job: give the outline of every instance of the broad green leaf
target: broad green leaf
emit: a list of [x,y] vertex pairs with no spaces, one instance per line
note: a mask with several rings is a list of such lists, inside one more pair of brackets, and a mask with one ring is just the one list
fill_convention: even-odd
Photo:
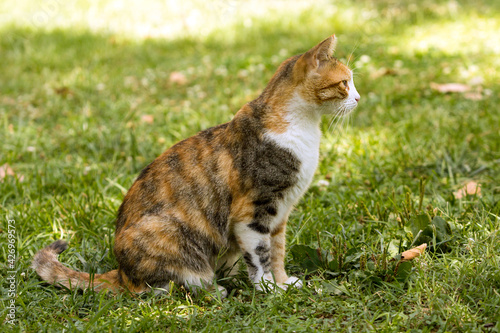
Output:
[[405,282],[410,275],[411,274],[411,270],[413,266],[413,263],[410,261],[406,261],[408,262],[401,262],[398,267],[397,271],[395,275],[396,280],[398,280],[400,282]]
[[295,245],[289,249],[295,262],[308,272],[314,272],[323,266],[321,258],[319,256],[318,250],[309,246],[303,245]]

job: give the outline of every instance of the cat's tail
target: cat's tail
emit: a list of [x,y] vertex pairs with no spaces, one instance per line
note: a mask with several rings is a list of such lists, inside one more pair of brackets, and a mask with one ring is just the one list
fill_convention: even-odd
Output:
[[58,255],[67,249],[67,242],[58,239],[57,241],[37,252],[33,259],[32,266],[42,279],[51,284],[64,286],[70,289],[83,289],[92,288],[96,291],[107,290],[115,292],[121,289],[118,270],[114,270],[103,274],[97,274],[91,275],[87,273],[75,271],[65,266],[57,259]]

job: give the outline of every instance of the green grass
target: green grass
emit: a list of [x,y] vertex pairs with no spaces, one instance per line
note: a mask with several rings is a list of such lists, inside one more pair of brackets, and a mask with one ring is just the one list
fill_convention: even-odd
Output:
[[[178,7],[169,18],[168,5],[125,6],[116,11],[110,1],[77,2],[71,6],[55,0],[42,6],[33,1],[4,1],[0,9],[12,15],[0,15],[0,119],[1,165],[9,164],[16,174],[0,180],[2,272],[8,272],[8,219],[15,220],[16,234],[17,331],[49,331],[315,331],[488,331],[500,331],[500,82],[500,8],[496,1],[421,1],[417,6],[388,1],[358,1],[320,2],[310,8],[302,3],[298,9],[275,6],[260,15],[257,9],[267,4],[247,5],[224,1],[208,9],[200,2],[186,2],[202,10],[196,25],[180,29],[190,12]],[[42,283],[29,265],[35,251],[59,238],[70,241],[70,249],[60,256],[61,261],[76,269],[101,273],[117,267],[112,252],[115,214],[127,189],[144,166],[174,143],[205,128],[228,121],[241,106],[259,94],[282,59],[303,52],[333,32],[339,37],[337,56],[355,66],[355,81],[362,103],[344,126],[329,127],[329,119],[325,118],[320,164],[312,186],[298,205],[289,222],[287,270],[307,281],[307,288],[275,294],[255,292],[243,270],[238,278],[220,281],[231,293],[223,302],[205,295],[195,297],[179,289],[162,296],[110,296],[90,292],[69,292]],[[390,258],[413,245],[412,227],[423,213],[442,218],[452,229],[445,242],[402,270]],[[443,94],[430,89],[430,83],[468,82],[481,98],[472,100],[468,94]],[[452,194],[471,180],[481,184],[481,194],[458,199]],[[7,282],[1,284],[0,320],[7,317],[9,300]],[[169,81],[171,72],[182,72],[188,81],[183,86]],[[319,247],[322,258],[300,256]],[[43,16],[48,19],[39,24],[32,20]],[[145,115],[154,117],[152,123],[143,120]],[[11,330],[7,323],[0,330]]]

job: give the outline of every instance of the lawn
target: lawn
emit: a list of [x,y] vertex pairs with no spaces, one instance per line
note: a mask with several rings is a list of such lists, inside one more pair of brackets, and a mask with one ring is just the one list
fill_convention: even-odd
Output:
[[[71,5],[60,1],[7,0],[0,3],[0,193],[2,264],[0,319],[6,322],[15,307],[15,322],[1,325],[0,330],[33,332],[92,331],[186,331],[230,332],[376,331],[393,332],[500,331],[500,6],[498,1],[421,1],[410,4],[391,0],[318,2],[251,1],[182,2],[74,1]],[[242,105],[258,96],[278,66],[285,58],[305,51],[334,32],[339,40],[336,56],[354,68],[356,88],[362,96],[358,109],[348,118],[335,122],[325,116],[319,166],[311,187],[291,215],[287,236],[287,270],[305,281],[306,289],[267,294],[255,291],[242,268],[238,277],[220,280],[231,295],[222,301],[207,294],[193,296],[180,288],[158,297],[151,294],[111,296],[101,293],[62,290],[43,283],[29,266],[36,251],[58,239],[66,239],[71,247],[59,257],[62,262],[77,270],[102,273],[118,267],[113,255],[114,220],[121,201],[141,169],[172,144],[199,131],[230,120]],[[425,241],[430,245],[422,257],[401,264],[398,254]],[[16,261],[9,260],[9,250],[15,246]]]

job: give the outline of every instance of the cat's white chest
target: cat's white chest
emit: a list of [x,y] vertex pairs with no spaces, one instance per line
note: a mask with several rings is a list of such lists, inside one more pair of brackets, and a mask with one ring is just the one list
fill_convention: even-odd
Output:
[[315,129],[309,129],[309,131],[292,131],[274,137],[275,141],[279,146],[288,150],[300,161],[299,171],[297,175],[297,183],[292,189],[292,197],[295,191],[298,195],[302,195],[309,185],[312,179],[318,164],[319,156],[319,149],[321,134],[319,128]]
[[287,190],[283,199],[278,205],[278,213],[276,217],[276,223],[279,223],[302,196],[309,186],[312,180],[318,164],[319,156],[319,148],[321,136],[321,132],[319,128],[319,121],[297,121],[291,122],[286,132],[282,133],[267,133],[266,137],[271,140],[280,147],[289,151],[300,161],[299,171],[296,176],[297,180],[293,186]]

